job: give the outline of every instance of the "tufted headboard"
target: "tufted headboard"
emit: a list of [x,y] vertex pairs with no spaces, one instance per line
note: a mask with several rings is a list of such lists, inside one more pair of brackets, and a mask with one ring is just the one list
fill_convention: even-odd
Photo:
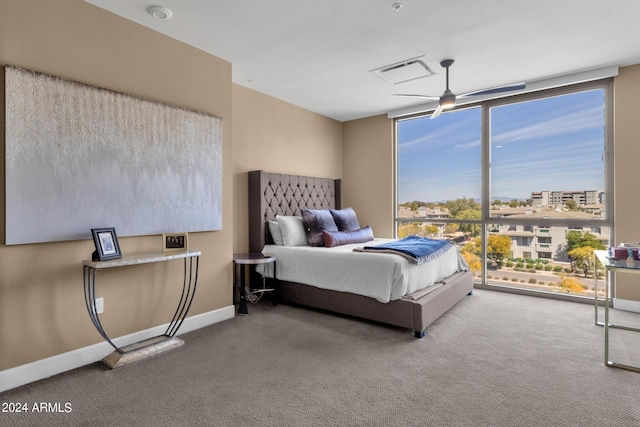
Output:
[[259,170],[248,172],[249,246],[250,252],[260,252],[265,244],[272,243],[268,230],[267,221],[275,219],[276,215],[292,215],[301,216],[300,208],[319,209],[341,209],[342,205],[341,184],[341,179],[333,179],[271,173]]

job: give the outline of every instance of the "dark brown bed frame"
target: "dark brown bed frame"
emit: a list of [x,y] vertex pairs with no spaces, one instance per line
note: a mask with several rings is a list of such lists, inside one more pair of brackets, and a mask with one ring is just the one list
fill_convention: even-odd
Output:
[[[388,303],[382,303],[374,299],[349,293],[323,289],[312,286],[279,280],[278,285],[278,300],[353,316],[413,330],[417,338],[423,337],[428,326],[473,290],[473,275],[469,272],[458,272],[432,286]],[[319,209],[342,209],[341,181],[332,179],[270,173],[259,170],[248,172],[249,193],[249,248],[251,252],[261,252],[266,244],[273,243],[268,231],[267,221],[275,219],[276,215],[300,215],[300,208]]]

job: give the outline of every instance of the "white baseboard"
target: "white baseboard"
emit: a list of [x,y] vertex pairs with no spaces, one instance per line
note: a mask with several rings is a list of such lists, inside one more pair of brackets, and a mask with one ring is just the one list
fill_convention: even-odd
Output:
[[[0,392],[4,391],[90,364],[101,360],[112,352],[113,348],[106,341],[96,344],[5,370],[0,372]],[[233,305],[216,310],[186,318],[176,336],[233,318],[235,314],[235,309]],[[164,334],[169,323],[113,339],[114,344],[120,347]]]
[[640,301],[633,300],[629,300],[614,298],[613,301],[613,307],[616,309],[633,312],[640,313]]

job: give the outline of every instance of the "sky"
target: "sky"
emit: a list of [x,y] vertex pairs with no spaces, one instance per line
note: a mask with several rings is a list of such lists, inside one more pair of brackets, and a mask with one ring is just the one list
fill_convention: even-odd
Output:
[[[588,91],[493,107],[490,120],[491,198],[528,199],[533,191],[604,190],[604,89]],[[398,203],[417,200],[425,202],[451,200],[464,197],[480,200],[481,194],[482,128],[480,107],[449,111],[432,120],[429,116],[398,121]]]

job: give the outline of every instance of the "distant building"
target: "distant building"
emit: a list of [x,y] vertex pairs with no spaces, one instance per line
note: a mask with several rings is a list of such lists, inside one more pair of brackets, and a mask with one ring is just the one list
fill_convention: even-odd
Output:
[[585,206],[604,205],[604,191],[596,190],[578,190],[574,191],[546,191],[532,192],[531,195],[530,204],[534,207],[541,207],[550,206],[561,207],[565,206],[567,201],[571,200],[575,202],[577,206]]
[[[578,227],[523,225],[511,225],[503,224],[489,230],[490,234],[508,235],[511,239],[511,257],[519,258],[544,259],[567,262],[569,261],[566,248],[568,231],[589,232],[605,245],[609,242],[608,227]],[[546,218],[550,217],[568,219],[593,219],[597,215],[581,211],[565,211],[548,206],[544,208],[540,207],[533,208],[527,207],[496,209],[491,211],[491,217],[532,218]]]
[[595,227],[566,227],[558,226],[550,227],[531,225],[500,225],[499,227],[490,231],[490,234],[497,234],[509,236],[511,239],[511,256],[516,258],[547,259],[564,262],[569,261],[566,249],[567,240],[566,236],[568,231],[573,231],[588,232],[592,234],[606,246],[609,241],[609,234],[606,232],[607,228]]
[[424,206],[420,206],[417,211],[414,211],[409,208],[400,206],[398,210],[398,218],[404,219],[405,218],[435,219],[448,218],[449,216],[449,210],[445,207],[437,206],[433,208],[429,208]]

